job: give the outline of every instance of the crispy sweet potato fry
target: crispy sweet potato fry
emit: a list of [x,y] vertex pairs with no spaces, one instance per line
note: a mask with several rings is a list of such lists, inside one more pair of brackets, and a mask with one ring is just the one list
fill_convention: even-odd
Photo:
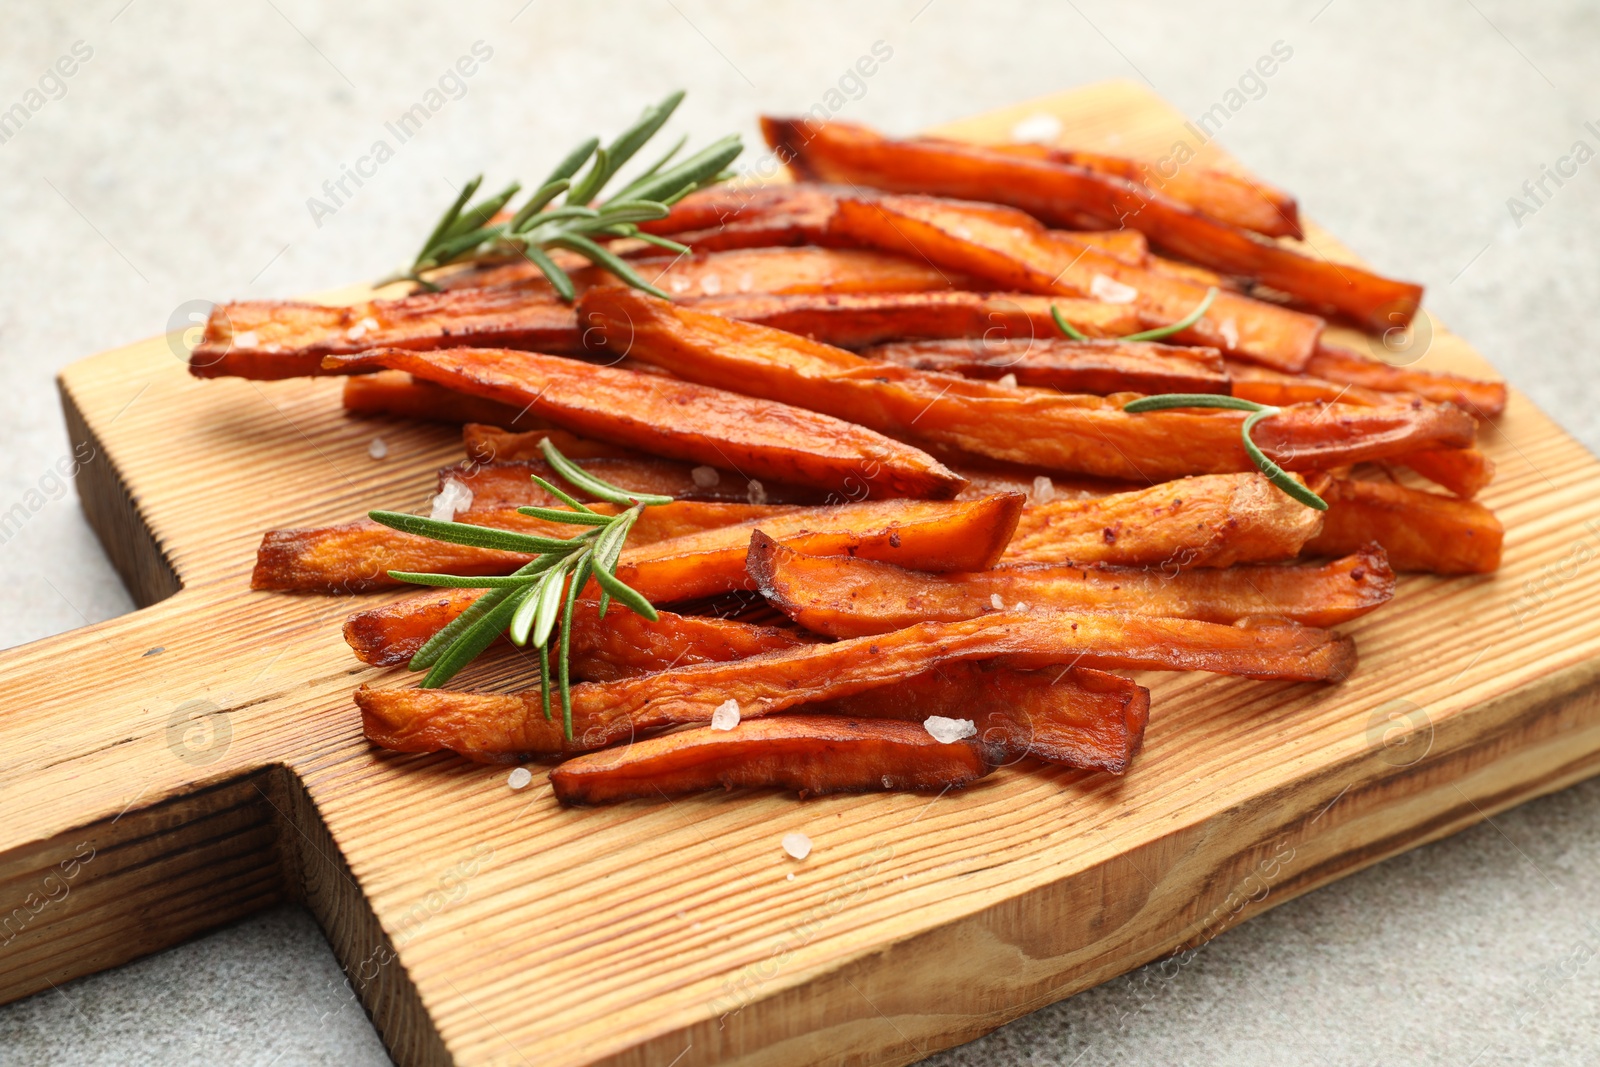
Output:
[[[673,305],[633,289],[594,288],[580,300],[580,313],[610,345],[627,344],[627,351],[686,380],[734,386],[747,394],[774,398],[838,416],[900,438],[1041,469],[1149,481],[1195,474],[1253,470],[1239,433],[1245,413],[1213,409],[1126,414],[1121,407],[1128,400],[1023,389],[878,363],[781,331]],[[1326,405],[1288,407],[1256,428],[1253,437],[1263,450],[1286,468],[1306,471],[1436,447],[1459,447],[1472,443],[1477,424],[1454,406],[1412,403],[1381,407]]]
[[448,389],[432,382],[420,381],[401,371],[378,371],[347,377],[344,382],[342,402],[347,414],[366,417],[398,417],[423,421],[463,424],[478,423],[520,430],[547,428],[545,421],[522,408]]
[[1294,502],[1258,473],[1188,477],[1142,489],[1095,498],[1054,501],[1027,507],[1001,560],[1007,563],[1027,562],[1158,566],[1168,571],[1194,567],[1227,567],[1237,563],[1273,562],[1293,558],[1321,527],[1321,514]]
[[[712,187],[681,201],[667,218],[646,224],[643,228],[655,234],[668,234],[700,251],[771,246],[835,246],[845,243],[831,225],[840,198],[868,195],[863,189],[803,182],[776,186]],[[1077,230],[1061,236],[1075,248],[1091,247],[1135,267],[1145,265],[1149,259],[1148,244],[1143,234],[1135,230],[1120,228],[1107,230]]]
[[1053,304],[1078,331],[1095,338],[1118,338],[1150,326],[1132,306],[1022,293],[977,293],[961,291],[889,294],[799,295],[739,294],[694,299],[689,305],[727,317],[762,324],[842,348],[856,349],[891,341],[951,338],[1025,339],[1058,337],[1061,333],[1049,313]]
[[[896,292],[988,288],[983,282],[951,271],[941,271],[924,261],[878,251],[853,248],[783,247],[738,248],[697,253],[687,256],[659,256],[631,259],[630,264],[644,279],[676,297],[733,293],[843,293]],[[447,290],[468,285],[485,288],[544,286],[544,278],[530,262],[522,260],[440,281]],[[619,284],[619,279],[598,268],[584,268],[571,272],[574,285],[580,292],[597,285]]]
[[[1133,267],[1091,249],[1076,247],[1021,212],[999,213],[975,210],[974,205],[931,197],[898,196],[841,200],[834,228],[863,245],[923,257],[949,270],[962,270],[990,279],[995,287],[1018,291],[1077,297],[1122,296],[1155,325],[1174,323],[1187,316],[1205,297],[1206,287],[1174,276]],[[1321,319],[1230,292],[1220,292],[1203,318],[1176,336],[1178,340],[1210,346],[1284,370],[1300,371],[1311,358],[1323,325]]]
[[1066,163],[1031,159],[948,141],[888,139],[864,127],[834,120],[818,125],[805,120],[762,117],[763,130],[768,141],[799,176],[868,185],[892,191],[1001,201],[1053,224],[1080,225],[1087,216],[1108,227],[1128,226],[1146,234],[1154,245],[1199,264],[1229,274],[1249,276],[1312,305],[1337,309],[1364,325],[1379,330],[1408,323],[1421,301],[1421,286],[1380,276],[1357,266],[1320,260],[1194,210],[1168,196],[1118,177]]
[[[507,574],[533,558],[523,554],[447,543],[403,533],[365,519],[337,526],[269,531],[263,536],[251,582],[254,589],[305,592],[358,592],[404,584],[389,577],[388,570],[449,573],[463,576]],[[676,501],[647,509],[629,533],[628,544],[633,547],[678,538],[716,528],[781,515],[790,510],[779,506]],[[571,537],[575,528],[520,515],[514,507],[475,507],[456,515],[457,521],[549,537]],[[596,512],[615,513],[615,505],[594,505]],[[558,502],[527,501],[560,508]]]
[[[726,503],[821,504],[825,496],[814,489],[762,483],[753,491],[748,481],[732,473],[653,457],[633,456],[583,459],[579,465],[603,479],[628,491],[672,496],[680,500],[718,501]],[[530,477],[535,474],[564,488],[583,501],[594,499],[588,494],[564,481],[540,458],[444,467],[437,473],[441,490],[448,479],[460,483],[473,493],[473,507],[552,506],[543,502],[544,493],[533,484]],[[569,460],[574,457],[563,449]]]
[[259,379],[275,379],[331,373],[322,367],[322,356],[385,347],[420,349],[465,346],[524,349],[553,353],[582,352],[580,332],[572,308],[556,300],[553,294],[527,289],[465,289],[334,307],[303,303],[256,301],[218,305],[212,312],[201,343],[191,353],[189,368],[196,377],[238,376]]
[[403,751],[451,750],[485,762],[520,755],[572,753],[601,748],[667,726],[709,722],[716,707],[737,700],[743,720],[755,720],[821,702],[860,697],[854,708],[867,711],[877,703],[862,694],[938,668],[979,660],[1021,670],[1078,667],[1213,671],[1259,678],[1313,681],[1343,681],[1355,667],[1354,642],[1328,631],[1291,625],[1225,626],[1196,621],[1099,613],[1004,613],[953,623],[921,623],[890,634],[801,646],[727,662],[710,662],[605,682],[572,686],[573,741],[566,740],[560,722],[544,719],[539,692],[496,694],[425,690],[357,690],[367,736],[377,744]]
[[840,491],[859,482],[875,495],[950,497],[960,490],[962,479],[925,454],[857,425],[795,407],[684,382],[533,353],[488,349],[448,349],[426,352],[386,349],[328,358],[337,363],[402,370],[472,395],[522,407],[577,434],[692,463],[734,467],[752,477]]
[[1329,631],[1292,625],[1226,626],[1196,621],[1113,614],[1011,611],[953,623],[921,623],[890,634],[807,645],[723,663],[705,663],[601,683],[580,683],[571,689],[574,740],[566,741],[560,722],[543,718],[540,693],[482,694],[427,690],[360,690],[356,695],[371,740],[406,752],[449,749],[481,759],[518,754],[550,754],[598,748],[667,726],[709,722],[716,707],[737,700],[743,720],[752,720],[822,701],[851,697],[948,664],[987,659],[1015,669],[1040,669],[1070,664],[1081,667],[1211,671],[1257,678],[1309,681],[1342,681],[1355,667],[1354,643]]
[[1110,340],[1076,341],[1061,339],[1029,339],[1017,340],[975,338],[956,340],[899,342],[863,349],[862,356],[918,370],[958,374],[965,377],[995,380],[1011,374],[1019,385],[1053,388],[1066,392],[1104,395],[1117,392],[1162,393],[1171,392],[1228,394],[1231,380],[1222,369],[1221,353],[1215,349]]
[[928,575],[884,563],[839,556],[824,557],[798,552],[757,534],[752,540],[746,568],[767,600],[806,629],[833,637],[855,637],[894,631],[921,621],[950,622],[1010,609],[1113,611],[1232,624],[1251,617],[1268,617],[1314,626],[1331,626],[1365,614],[1392,598],[1395,579],[1382,550],[1375,545],[1322,566],[1262,565],[1177,570],[1105,566],[1084,568],[1061,564],[1016,564],[987,571]]
[[1097,769],[1121,775],[1141,746],[1149,712],[1149,690],[1119,676],[1079,667],[1020,670],[969,661],[951,664],[852,696],[807,705],[804,710],[856,718],[901,719],[921,724],[930,715],[969,719],[977,726],[977,739],[1002,746],[1008,760],[1030,757],[1074,768]]
[[1343,385],[1353,385],[1376,391],[1414,394],[1430,401],[1455,403],[1482,419],[1495,417],[1503,412],[1507,400],[1504,383],[1466,378],[1461,376],[1406,367],[1395,367],[1376,359],[1335,346],[1320,344],[1305,368],[1306,373]]
[[1353,546],[1375,541],[1383,546],[1394,570],[1454,574],[1491,573],[1499,568],[1504,528],[1493,512],[1477,503],[1413,489],[1391,482],[1335,479],[1322,493],[1330,505],[1321,533],[1305,545],[1306,555],[1340,556],[1353,550]]
[[1302,374],[1287,373],[1233,359],[1225,359],[1225,371],[1232,382],[1232,395],[1271,406],[1286,406],[1294,404],[1321,402],[1359,404],[1369,406],[1381,406],[1405,402],[1402,395],[1377,391],[1347,384],[1340,384]]
[[946,745],[936,740],[920,725],[890,720],[878,721],[819,716],[790,715],[752,722],[730,731],[692,729],[640,741],[619,751],[581,756],[555,767],[549,774],[554,794],[563,804],[599,804],[639,798],[652,799],[722,787],[726,789],[776,787],[804,795],[878,791],[939,791],[962,787],[989,773],[1004,758],[1000,747],[970,737]]
[[1221,221],[1271,237],[1302,237],[1297,201],[1287,193],[1267,183],[1211,168],[1188,165],[1174,167],[1170,177],[1149,162],[1085,151],[1060,149],[1033,143],[1002,143],[983,146],[998,152],[1071,165],[1121,178],[1155,191]]
[[[813,554],[852,554],[862,558],[894,561],[921,571],[980,570],[993,565],[1014,528],[1022,500],[1019,494],[1000,494],[985,499],[944,504],[901,501],[871,502],[795,512],[738,526],[717,537],[690,536],[626,551],[618,575],[656,603],[688,601],[753,586],[744,567],[754,529]],[[409,598],[384,610],[383,627],[419,645],[468,606],[480,593],[472,591],[446,597],[427,595]]]
[[[655,622],[627,610],[608,611],[605,620],[598,619],[598,600],[580,597],[573,615],[569,664],[575,680],[604,681],[688,664],[732,660],[793,647],[804,642],[803,638],[786,630],[724,619],[679,615],[662,610]],[[405,663],[425,642],[468,607],[480,592],[466,589],[442,589],[348,616],[344,629],[345,640],[363,662],[379,667]]]
[[1394,462],[1408,467],[1416,473],[1464,499],[1472,499],[1493,480],[1495,468],[1493,462],[1475,447],[1466,449],[1426,450],[1397,457]]
[[1010,539],[1024,502],[1017,494],[999,494],[974,501],[941,502],[889,500],[804,509],[625,551],[617,570],[618,577],[656,603],[678,602],[753,587],[744,569],[750,537],[757,528],[780,542],[816,554],[849,554],[871,559],[899,562],[923,571],[980,570],[993,565]]

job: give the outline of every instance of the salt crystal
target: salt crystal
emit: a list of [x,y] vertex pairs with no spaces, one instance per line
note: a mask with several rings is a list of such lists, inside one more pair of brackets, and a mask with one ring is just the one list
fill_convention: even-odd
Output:
[[744,272],[739,279],[737,288],[739,292],[744,293],[750,292],[754,289],[755,281],[752,272]]
[[233,335],[233,344],[238,347],[247,348],[255,347],[259,342],[259,335],[254,331],[246,331]]
[[689,279],[680,275],[675,275],[667,279],[669,289],[674,293],[682,294],[687,292],[690,288],[692,283]]
[[700,284],[702,293],[709,296],[719,295],[722,291],[722,284],[718,275],[712,274],[708,274],[701,279]]
[[725,731],[733,730],[740,723],[740,707],[738,701],[730,698],[718,706],[713,712],[710,722],[711,729]]
[[1237,324],[1232,317],[1220,323],[1219,331],[1229,349],[1237,349],[1239,342],[1239,334]]
[[1114,304],[1124,304],[1131,303],[1138,298],[1138,290],[1117,281],[1105,275],[1096,273],[1091,281],[1090,290],[1091,296],[1104,302]]
[[786,875],[786,881],[793,881],[795,877],[794,873],[791,872]]
[[691,477],[695,486],[704,489],[717,486],[720,481],[720,473],[716,468],[709,466],[697,466],[691,470]]
[[369,456],[375,460],[382,460],[388,455],[388,447],[381,437],[375,437],[370,441],[368,449]]
[[990,603],[992,608],[997,611],[1004,610],[1005,606],[1002,597],[997,593],[991,594]]
[[1027,610],[1028,606],[1026,602],[1020,601],[1013,605],[1013,610],[1018,612]]
[[924,722],[924,727],[931,736],[943,744],[949,744],[976,735],[977,731],[974,720],[950,718],[941,716],[930,716]]
[[370,316],[362,319],[357,324],[346,331],[346,337],[353,341],[359,339],[368,332],[377,330],[379,326],[378,322]]
[[1055,498],[1055,491],[1051,477],[1040,475],[1034,478],[1032,488],[1032,502],[1036,504],[1042,504],[1050,502]]
[[437,521],[452,521],[457,513],[467,510],[471,506],[473,499],[473,492],[456,478],[447,479],[441,490],[432,500],[431,505],[430,518]]
[[1018,382],[1015,373],[1007,373],[998,380],[999,385],[1010,388],[1017,388]]
[[812,849],[812,841],[806,834],[798,832],[791,832],[784,835],[781,841],[782,848],[791,857],[797,860],[803,860],[809,855]]
[[1053,115],[1042,113],[1035,113],[1021,120],[1012,127],[1011,140],[1021,142],[1042,142],[1046,143],[1059,141],[1062,131],[1061,121]]
[[532,773],[525,767],[517,767],[510,772],[507,781],[508,786],[513,790],[520,790],[526,788],[532,781]]
[[765,504],[768,498],[764,487],[760,481],[752,479],[748,482],[747,491],[747,498],[749,503],[753,505]]

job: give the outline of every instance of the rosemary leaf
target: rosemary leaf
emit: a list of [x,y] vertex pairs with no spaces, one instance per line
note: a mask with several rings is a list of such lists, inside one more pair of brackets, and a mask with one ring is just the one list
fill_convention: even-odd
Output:
[[515,552],[539,554],[571,551],[576,547],[572,542],[463,523],[438,520],[416,515],[376,510],[368,513],[371,520],[402,532],[460,545]]
[[649,506],[671,503],[672,498],[668,496],[631,492],[597,477],[578,466],[562,454],[549,439],[545,438],[540,443],[540,451],[553,470],[571,485],[599,499],[615,504],[626,506],[637,503]]
[[494,605],[460,633],[438,659],[420,684],[422,688],[437,688],[443,685],[498,638],[513,615],[530,594],[528,589],[514,591]]

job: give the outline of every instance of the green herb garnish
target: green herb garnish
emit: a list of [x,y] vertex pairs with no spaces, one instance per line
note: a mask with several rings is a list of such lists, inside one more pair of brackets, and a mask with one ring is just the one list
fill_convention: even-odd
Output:
[[1244,448],[1259,470],[1275,485],[1292,498],[1308,507],[1321,511],[1328,511],[1328,504],[1320,496],[1287,473],[1265,454],[1251,438],[1251,432],[1257,423],[1281,412],[1281,408],[1261,404],[1237,397],[1213,394],[1186,394],[1176,393],[1143,397],[1125,404],[1122,411],[1136,413],[1182,408],[1218,408],[1242,410],[1253,412],[1245,419],[1241,432]]
[[[1123,341],[1142,342],[1159,340],[1180,332],[1195,324],[1206,313],[1218,294],[1217,287],[1210,287],[1201,302],[1187,315],[1178,321],[1163,327],[1138,332],[1114,339]],[[1058,328],[1069,338],[1076,341],[1092,341],[1089,337],[1070,324],[1055,306],[1051,304],[1051,314]]]
[[602,515],[536,474],[531,480],[573,510],[526,506],[517,512],[546,521],[592,527],[567,540],[386,511],[370,511],[371,520],[399,531],[450,543],[533,554],[536,558],[506,577],[467,577],[444,574],[388,571],[393,579],[420,585],[488,590],[419,649],[408,663],[411,671],[428,670],[421,687],[441,687],[504,632],[519,646],[531,645],[539,651],[541,694],[545,718],[551,718],[549,646],[559,621],[557,672],[565,738],[573,739],[570,691],[570,633],[576,600],[592,576],[602,589],[597,614],[603,619],[613,599],[649,620],[659,618],[649,600],[616,577],[615,570],[627,535],[645,507],[670,503],[673,497],[631,492],[596,477],[570,461],[546,438],[539,447],[554,472],[570,484],[597,499],[626,508],[615,515]]
[[[614,175],[654,136],[685,96],[681,90],[645,110],[639,120],[604,147],[593,137],[567,155],[508,221],[492,222],[522,190],[519,182],[468,207],[482,182],[482,174],[467,183],[433,229],[410,267],[378,282],[379,286],[402,280],[413,281],[430,290],[438,289],[424,273],[451,264],[512,254],[522,254],[546,276],[564,300],[571,301],[576,293],[569,277],[547,254],[547,249],[562,248],[576,253],[631,285],[666,299],[667,295],[641,278],[630,266],[594,238],[632,237],[681,254],[689,250],[683,244],[639,231],[637,223],[667,216],[670,206],[691,192],[732,177],[727,168],[743,149],[738,134],[728,135],[672,167],[667,166],[686,141],[682,137],[663,156],[596,208],[590,206]],[[561,206],[550,206],[564,193]],[[589,170],[577,176],[586,162]]]

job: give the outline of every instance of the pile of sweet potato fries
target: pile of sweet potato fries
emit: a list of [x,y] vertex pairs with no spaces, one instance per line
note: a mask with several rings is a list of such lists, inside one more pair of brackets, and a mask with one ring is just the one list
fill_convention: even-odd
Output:
[[[354,695],[371,741],[407,753],[449,750],[480,761],[557,760],[550,781],[563,802],[593,803],[718,787],[779,787],[806,793],[958,787],[1023,758],[1120,774],[1141,747],[1150,693],[1119,670],[1205,671],[1254,678],[1336,684],[1356,667],[1353,641],[1328,629],[1388,602],[1399,572],[1482,574],[1499,566],[1502,526],[1474,497],[1493,476],[1475,435],[1506,403],[1501,384],[1397,367],[1323,342],[1327,318],[1381,332],[1410,322],[1422,289],[1307,253],[1294,199],[1261,183],[1195,165],[1162,182],[1135,161],[1032,145],[972,145],[930,138],[896,140],[845,122],[763,119],[764,133],[796,183],[706,188],[640,229],[692,247],[683,257],[626,237],[608,246],[672,301],[621,284],[601,267],[569,261],[578,300],[565,303],[532,263],[514,259],[440,272],[436,290],[343,306],[249,301],[217,307],[190,364],[199,377],[342,375],[348,412],[464,424],[466,461],[438,472],[439,487],[470,503],[454,521],[561,538],[567,531],[518,507],[567,507],[529,477],[562,481],[538,450],[546,438],[591,473],[627,491],[672,496],[633,525],[615,575],[662,609],[655,620],[617,609],[602,616],[597,588],[581,590],[568,632],[572,732],[541,711],[539,694],[364,686]],[[422,538],[365,521],[265,534],[252,581],[261,590],[335,594],[398,586],[389,571],[508,576],[531,556]],[[344,636],[365,664],[400,666],[482,593],[463,587],[415,595],[350,615]],[[1225,394],[1281,408],[1253,432],[1260,449],[1330,504],[1324,513],[1293,500],[1258,471],[1241,442],[1242,410],[1125,411],[1138,394]],[[1159,342],[1124,338],[1182,321],[1215,291],[1202,317]]]

